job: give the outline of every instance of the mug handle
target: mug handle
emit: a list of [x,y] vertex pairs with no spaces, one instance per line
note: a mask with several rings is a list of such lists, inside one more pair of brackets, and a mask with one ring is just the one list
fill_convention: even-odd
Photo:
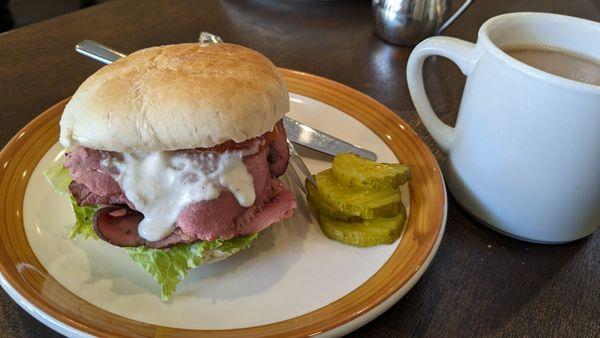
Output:
[[433,37],[425,40],[418,44],[409,56],[407,68],[407,79],[409,91],[417,112],[424,124],[424,125],[443,152],[448,153],[455,136],[455,129],[442,122],[437,116],[433,110],[426,94],[422,73],[423,64],[426,58],[430,56],[437,55],[448,58],[458,66],[464,75],[469,76],[475,65],[479,57],[475,52],[475,44],[458,39],[449,37]]

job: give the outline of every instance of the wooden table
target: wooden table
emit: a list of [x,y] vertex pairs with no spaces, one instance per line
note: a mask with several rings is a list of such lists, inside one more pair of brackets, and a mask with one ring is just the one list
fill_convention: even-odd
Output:
[[[229,42],[245,45],[263,52],[277,65],[327,77],[357,89],[377,99],[408,121],[433,150],[441,165],[446,160],[421,124],[409,97],[405,76],[406,64],[410,49],[386,44],[372,34],[370,1],[341,1],[329,3],[301,1],[131,1],[111,2],[0,35],[0,145],[4,145],[18,130],[46,108],[72,94],[82,81],[99,68],[99,64],[74,53],[73,46],[80,40],[91,38],[127,52],[154,45],[195,41],[201,29],[216,33]],[[600,336],[600,232],[570,244],[555,246],[535,245],[511,239],[490,230],[472,218],[450,196],[447,226],[440,248],[428,271],[410,292],[387,312],[352,335],[357,337],[406,336],[524,336]],[[491,1],[477,0],[465,14],[446,31],[446,35],[474,41],[479,27],[486,19],[502,13],[518,11],[541,11],[565,14],[600,21],[600,3],[596,0],[531,0]],[[446,123],[454,123],[464,81],[462,74],[448,61],[438,58],[428,62],[425,69],[428,91],[434,107]],[[0,291],[0,333],[10,336],[50,336],[56,334],[32,318],[4,293]]]

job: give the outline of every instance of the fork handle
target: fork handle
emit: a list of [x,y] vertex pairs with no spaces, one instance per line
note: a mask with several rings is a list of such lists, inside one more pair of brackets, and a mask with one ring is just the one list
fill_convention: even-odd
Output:
[[91,40],[84,40],[79,43],[75,46],[75,50],[79,53],[106,64],[109,64],[121,58],[126,56],[126,54],[116,50],[110,48],[98,42]]

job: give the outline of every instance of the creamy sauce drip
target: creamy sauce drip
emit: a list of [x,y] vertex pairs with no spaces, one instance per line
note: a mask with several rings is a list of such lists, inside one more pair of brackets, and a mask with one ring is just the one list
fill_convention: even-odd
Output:
[[149,241],[159,241],[173,232],[179,214],[190,204],[216,199],[224,188],[231,192],[241,206],[248,207],[255,203],[255,194],[253,179],[243,162],[243,156],[258,152],[258,144],[247,150],[228,151],[222,153],[204,152],[167,151],[140,154],[136,153],[125,153],[103,159],[102,164],[111,172],[111,176],[118,182],[125,195],[144,216],[138,227],[139,236]]

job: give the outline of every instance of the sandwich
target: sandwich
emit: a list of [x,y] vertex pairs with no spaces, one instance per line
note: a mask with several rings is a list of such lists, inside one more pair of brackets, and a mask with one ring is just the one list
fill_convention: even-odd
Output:
[[70,198],[77,220],[70,233],[71,237],[95,238],[126,249],[133,261],[153,276],[160,285],[162,299],[169,299],[188,271],[202,264],[218,261],[248,247],[261,231],[293,214],[296,204],[294,193],[277,178],[286,171],[289,155],[286,135],[281,119],[289,110],[288,91],[281,75],[270,61],[260,53],[234,44],[206,44],[190,43],[155,47],[141,50],[102,68],[84,81],[66,106],[60,121],[60,143],[67,149],[64,163],[48,169],[46,175],[52,185]]

